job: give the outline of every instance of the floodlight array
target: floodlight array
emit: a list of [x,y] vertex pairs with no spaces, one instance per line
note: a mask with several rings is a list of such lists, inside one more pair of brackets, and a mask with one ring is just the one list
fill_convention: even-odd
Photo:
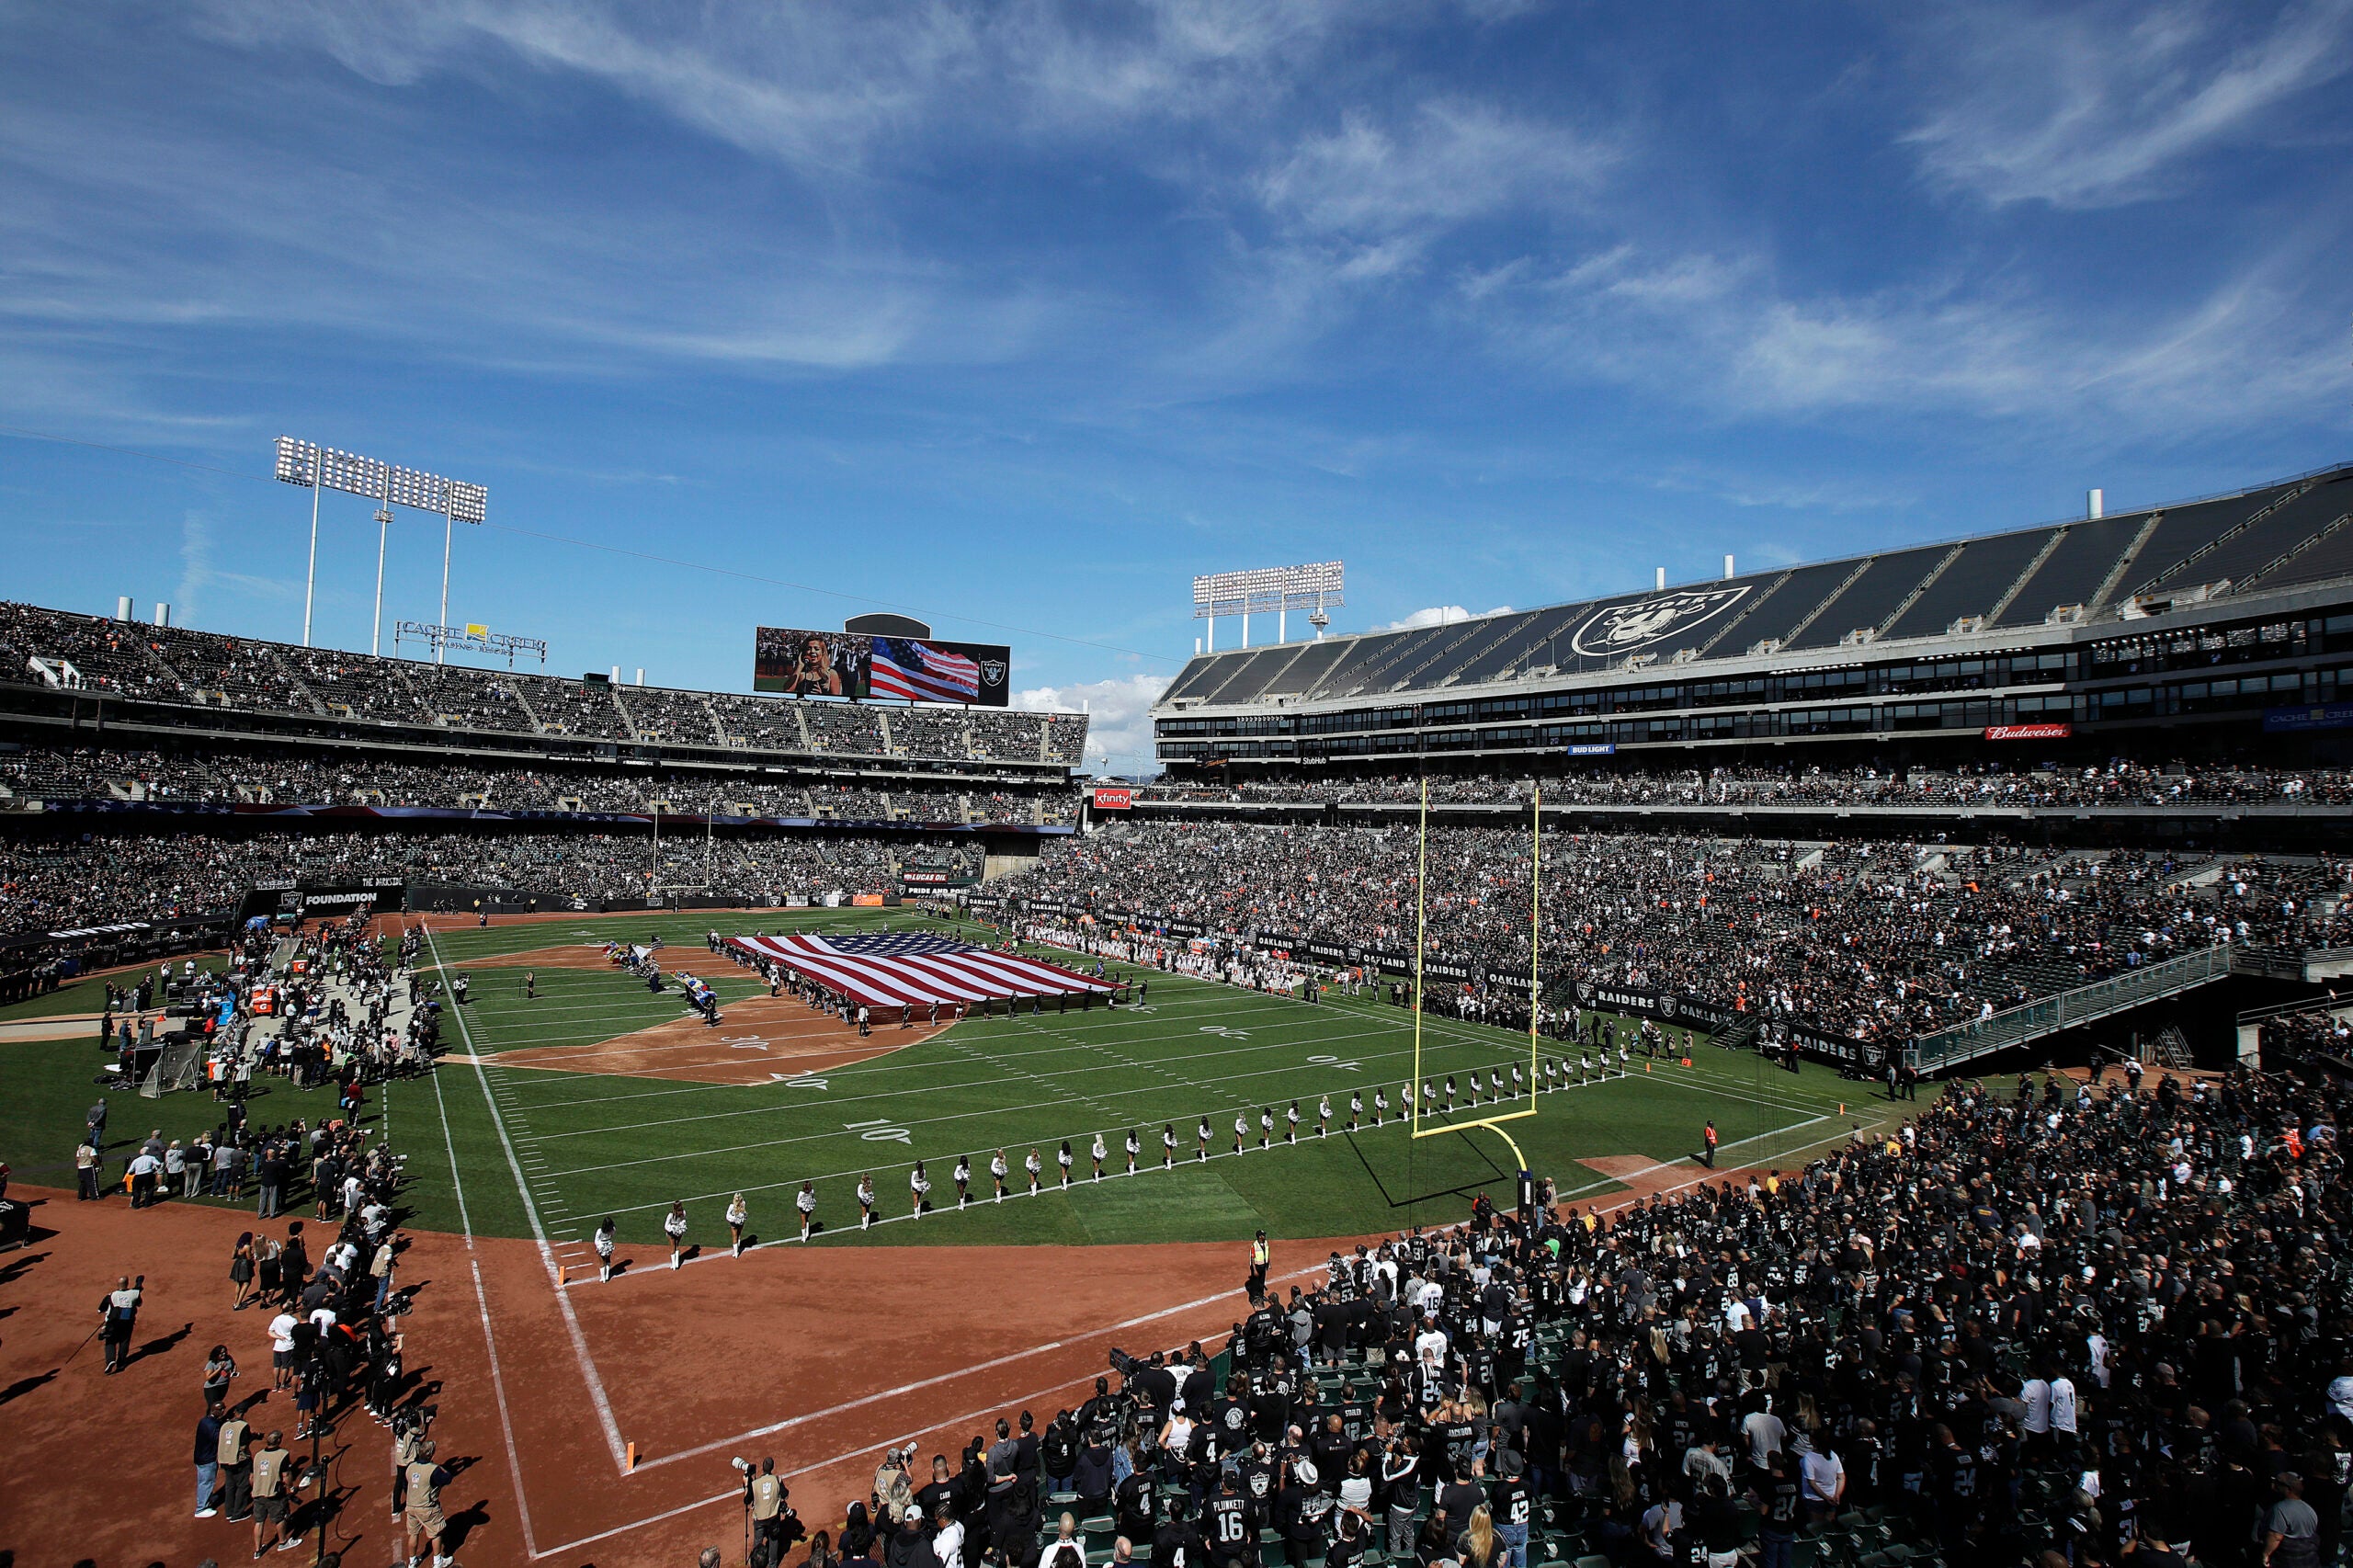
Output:
[[1201,575],[1194,577],[1194,619],[1343,607],[1344,603],[1344,564],[1339,560],[1315,563]]
[[276,477],[282,482],[301,486],[332,489],[475,524],[485,522],[486,488],[283,436],[276,441]]

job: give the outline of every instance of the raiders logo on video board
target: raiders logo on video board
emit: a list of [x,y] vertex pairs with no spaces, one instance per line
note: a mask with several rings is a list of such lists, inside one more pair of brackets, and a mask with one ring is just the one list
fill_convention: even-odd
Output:
[[1001,686],[1005,683],[1009,668],[1004,660],[984,659],[980,662],[980,669],[983,684],[990,687]]
[[1574,653],[1590,656],[1609,656],[1633,652],[1686,631],[1719,614],[1746,594],[1752,585],[1708,590],[1686,590],[1600,610],[1580,626],[1571,641]]

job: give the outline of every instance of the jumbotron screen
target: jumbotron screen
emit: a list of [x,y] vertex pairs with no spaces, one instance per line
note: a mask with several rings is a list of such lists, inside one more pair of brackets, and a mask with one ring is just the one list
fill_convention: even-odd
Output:
[[805,697],[877,698],[999,707],[1009,706],[1009,646],[801,629],[760,627],[756,631],[755,691]]

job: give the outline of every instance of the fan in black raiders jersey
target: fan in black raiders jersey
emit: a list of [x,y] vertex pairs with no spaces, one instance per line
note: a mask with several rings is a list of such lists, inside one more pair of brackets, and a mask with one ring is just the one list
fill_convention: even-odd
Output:
[[1260,1443],[1271,1445],[1280,1440],[1290,1420],[1301,1381],[1299,1372],[1290,1357],[1279,1349],[1269,1358],[1266,1369],[1256,1377],[1252,1406],[1254,1433]]
[[1211,1460],[1222,1462],[1249,1449],[1252,1441],[1250,1380],[1245,1372],[1237,1369],[1228,1375],[1222,1392],[1206,1405],[1211,1442]]
[[1240,1490],[1239,1478],[1232,1470],[1222,1473],[1217,1492],[1207,1502],[1201,1512],[1200,1532],[1206,1542],[1211,1568],[1254,1568],[1257,1559],[1257,1528],[1253,1518],[1251,1506]]
[[[1136,1468],[1114,1488],[1114,1503],[1119,1533],[1131,1540],[1155,1540],[1161,1517],[1160,1502],[1151,1472],[1144,1468],[1131,1440],[1128,1452]],[[1155,1545],[1155,1562],[1159,1559]]]
[[1127,1434],[1126,1415],[1128,1402],[1123,1394],[1116,1394],[1110,1390],[1108,1379],[1098,1376],[1095,1381],[1093,1395],[1081,1405],[1077,1418],[1083,1440],[1116,1448]]
[[1200,1568],[1208,1555],[1206,1544],[1190,1519],[1172,1515],[1155,1530],[1138,1536],[1123,1528],[1120,1533],[1132,1542],[1138,1540],[1150,1540],[1150,1568]]
[[1250,1505],[1254,1529],[1266,1528],[1270,1520],[1273,1503],[1278,1487],[1279,1471],[1270,1443],[1262,1440],[1254,1443],[1238,1456],[1233,1467],[1242,1493]]

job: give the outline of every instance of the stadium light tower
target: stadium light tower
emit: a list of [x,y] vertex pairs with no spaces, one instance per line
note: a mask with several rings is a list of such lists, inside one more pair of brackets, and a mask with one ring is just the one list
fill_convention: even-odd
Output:
[[1220,616],[1239,615],[1242,619],[1242,647],[1248,648],[1248,615],[1271,611],[1278,616],[1278,643],[1287,641],[1287,613],[1290,608],[1308,609],[1318,636],[1329,622],[1326,607],[1344,606],[1344,563],[1336,560],[1324,562],[1195,576],[1193,618],[1208,620],[1208,652],[1214,652],[1215,622]]
[[[282,482],[308,487],[313,493],[311,533],[306,577],[303,646],[311,646],[320,492],[329,488],[379,501],[380,542],[371,654],[381,653],[381,600],[386,539],[393,505],[441,515],[446,524],[439,619],[446,628],[450,557],[454,521],[483,524],[486,515],[486,488],[281,436],[276,440],[276,477]],[[441,645],[436,642],[436,663],[445,662]]]

